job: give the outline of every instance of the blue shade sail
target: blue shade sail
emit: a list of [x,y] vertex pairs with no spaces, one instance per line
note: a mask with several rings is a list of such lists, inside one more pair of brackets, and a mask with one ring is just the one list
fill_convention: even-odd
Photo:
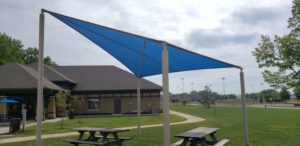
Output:
[[[162,73],[162,59],[163,41],[153,39],[129,33],[122,31],[99,25],[84,21],[75,18],[44,10],[66,24],[90,40],[110,54],[123,64],[130,70],[138,77],[142,77],[160,74]],[[235,67],[240,68],[240,67],[221,61],[202,55],[189,51],[168,43],[169,63],[169,72],[176,72],[201,69],[224,68]]]

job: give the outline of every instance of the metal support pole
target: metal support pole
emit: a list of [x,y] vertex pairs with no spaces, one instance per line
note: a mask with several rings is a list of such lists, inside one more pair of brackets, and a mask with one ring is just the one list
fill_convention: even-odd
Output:
[[26,117],[28,116],[26,116],[27,110],[26,112],[25,104],[22,104],[22,131],[26,130],[25,129],[26,121],[27,121]]
[[137,77],[137,115],[138,119],[137,128],[137,135],[140,136],[141,134],[140,121],[141,111],[140,112],[141,105],[140,107],[141,99],[141,94],[140,89],[141,91],[140,82],[140,77]]
[[245,89],[244,76],[243,70],[241,67],[240,76],[241,92],[242,109],[243,115],[243,122],[244,138],[244,142],[245,146],[249,146],[249,142],[248,129],[248,117],[246,103],[245,93]]
[[170,124],[169,109],[169,76],[168,78],[169,70],[168,56],[167,43],[165,42],[163,43],[162,60],[162,69],[163,91],[163,120],[164,118],[163,125],[163,130],[164,146],[170,146]]
[[43,58],[44,44],[44,11],[42,10],[40,15],[39,30],[39,49],[38,68],[38,81],[37,96],[37,100],[36,117],[37,121],[36,134],[36,146],[42,146],[42,138],[41,140],[42,134],[42,125],[43,99],[43,68],[44,62]]

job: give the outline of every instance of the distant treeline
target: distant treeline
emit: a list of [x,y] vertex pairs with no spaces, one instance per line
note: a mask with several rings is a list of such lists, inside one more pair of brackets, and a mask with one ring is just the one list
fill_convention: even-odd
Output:
[[189,93],[171,94],[170,95],[171,100],[182,100],[184,99],[195,102],[200,102],[205,99],[210,98],[213,100],[233,99],[235,99],[238,97],[234,94],[230,94],[222,95],[217,93],[210,90],[202,90],[200,91],[193,91]]

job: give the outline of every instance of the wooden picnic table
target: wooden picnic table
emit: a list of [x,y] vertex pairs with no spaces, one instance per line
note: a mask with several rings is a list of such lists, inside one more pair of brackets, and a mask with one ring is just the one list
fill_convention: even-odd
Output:
[[[101,135],[100,139],[102,143],[103,142],[108,142],[109,140],[110,139],[114,139],[112,140],[118,141],[120,140],[118,134],[118,133],[123,132],[129,131],[129,129],[125,129],[111,128],[102,128],[86,127],[83,127],[79,128],[74,128],[74,130],[79,132],[79,136],[78,140],[83,140],[84,133],[89,133],[89,137],[85,140],[88,141],[96,141],[100,138],[95,135],[97,134],[95,133],[99,133]],[[112,138],[107,136],[110,134],[113,136]]]
[[[194,129],[193,129],[176,135],[175,137],[181,138],[184,140],[178,145],[182,146],[186,146],[190,141],[190,146],[197,146],[197,144],[201,144],[202,146],[213,145],[217,143],[218,143],[218,141],[215,135],[216,133],[219,129],[217,128],[199,127]],[[209,136],[211,140],[210,141],[206,139],[206,136]]]
[[[114,145],[117,144],[118,146],[122,146],[122,144],[125,140],[129,140],[132,138],[128,137],[119,137],[117,133],[129,131],[129,129],[108,128],[102,128],[86,127],[82,127],[80,128],[74,128],[75,131],[79,132],[79,136],[77,140],[66,140],[64,141],[69,142],[75,145],[76,146],[80,144],[87,144],[101,146],[106,146],[114,144]],[[84,134],[87,133],[89,134],[87,139],[84,139]],[[95,134],[99,133],[100,135],[98,136]]]

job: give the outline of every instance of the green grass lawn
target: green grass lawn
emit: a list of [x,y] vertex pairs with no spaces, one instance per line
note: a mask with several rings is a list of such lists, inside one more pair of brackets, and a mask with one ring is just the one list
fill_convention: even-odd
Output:
[[[253,108],[248,108],[249,114],[249,122],[250,142],[251,146],[298,146],[300,142],[300,110],[275,109]],[[217,107],[217,114],[214,114],[214,110],[210,109],[210,110],[205,109],[201,106],[173,106],[172,109],[178,111],[205,118],[208,120],[198,123],[181,125],[171,126],[172,142],[179,140],[173,136],[184,131],[192,129],[200,126],[215,127],[221,128],[217,134],[217,138],[221,139],[226,138],[230,139],[228,146],[239,146],[243,145],[242,118],[241,109],[238,107]],[[158,127],[154,128],[142,129],[142,136],[135,136],[136,129],[122,134],[128,136],[134,136],[133,140],[124,143],[125,146],[162,146],[162,127]],[[63,137],[61,138],[56,138],[43,140],[44,145],[48,146],[55,145],[70,146],[70,144],[63,142],[64,139],[71,138],[77,138],[75,137]],[[26,146],[33,145],[35,141],[30,141],[26,142],[10,144],[16,146]]]
[[[109,128],[124,127],[137,125],[137,117],[134,115],[127,115],[125,116],[102,116],[98,117],[82,118],[80,123],[79,124],[78,119],[68,120],[64,120],[64,129],[61,129],[60,126],[61,122],[47,123],[43,124],[43,134],[51,134],[55,133],[72,132],[72,128],[83,127],[90,127]],[[141,125],[156,124],[162,123],[163,119],[161,115],[144,115],[142,116],[141,117]],[[26,136],[35,135],[35,126],[30,126],[32,127],[27,127],[24,132],[21,132],[11,137],[15,137]],[[177,122],[185,120],[185,118],[175,115],[171,115],[171,121],[173,122]],[[2,136],[0,136],[0,140],[2,138],[6,138],[8,137]]]
[[[300,142],[300,110],[284,109],[275,109],[253,108],[248,108],[249,124],[249,130],[250,144],[253,146],[283,146],[298,146]],[[208,119],[199,125],[211,127],[217,127],[221,129],[218,133],[218,137],[222,138],[226,138],[230,139],[230,145],[238,146],[243,144],[242,117],[242,113],[240,107],[217,107],[217,114],[215,115],[213,110],[207,110],[199,106],[174,106],[172,109],[174,110],[192,114],[193,115],[202,117]]]

